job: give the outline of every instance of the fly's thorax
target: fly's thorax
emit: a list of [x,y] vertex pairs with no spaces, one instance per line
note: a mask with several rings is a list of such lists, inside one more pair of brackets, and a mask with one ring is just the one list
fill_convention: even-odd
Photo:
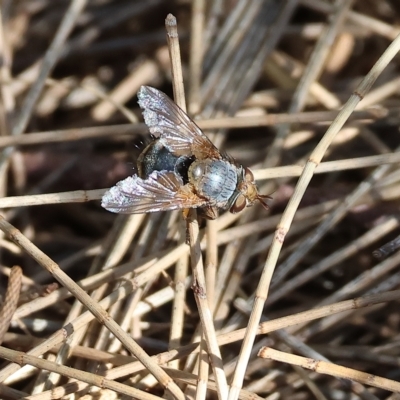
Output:
[[228,161],[220,160],[204,159],[206,160],[195,160],[190,166],[188,172],[189,181],[194,187],[196,191],[199,195],[208,199],[211,205],[215,205],[221,208],[228,208],[230,204],[232,196],[236,196],[236,190],[238,182],[238,174],[239,172],[237,166]]

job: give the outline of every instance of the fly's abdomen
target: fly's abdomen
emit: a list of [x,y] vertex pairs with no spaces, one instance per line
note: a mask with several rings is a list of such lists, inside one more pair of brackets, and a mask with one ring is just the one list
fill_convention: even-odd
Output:
[[212,204],[222,208],[226,208],[229,201],[236,191],[238,180],[238,171],[236,166],[229,162],[221,160],[203,160],[193,162],[189,169],[189,180],[194,186],[198,194],[208,199]]
[[168,149],[164,147],[158,137],[148,145],[142,152],[139,157],[137,161],[138,171],[138,175],[143,179],[147,179],[153,171],[174,171],[175,165],[179,157],[174,156]]

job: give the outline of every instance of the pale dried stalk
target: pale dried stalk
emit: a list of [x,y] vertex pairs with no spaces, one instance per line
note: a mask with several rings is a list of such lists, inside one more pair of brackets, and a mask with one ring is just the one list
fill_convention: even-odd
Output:
[[218,239],[217,234],[218,230],[217,221],[215,220],[208,220],[206,227],[206,280],[207,294],[210,305],[211,310],[214,310],[215,306],[215,296],[214,296],[216,281],[216,276],[218,261]]
[[[376,294],[357,298],[306,311],[261,323],[258,327],[257,334],[260,335],[269,333],[284,328],[292,327],[305,322],[314,320],[341,313],[340,317],[345,313],[361,308],[370,307],[375,304],[381,304],[390,301],[398,301],[400,298],[400,289],[395,291]],[[163,364],[168,362],[172,359],[187,357],[190,354],[199,354],[199,342],[198,342],[179,348],[181,349],[174,350],[159,354],[153,357],[158,363]],[[106,377],[112,379],[117,379],[130,374],[143,370],[143,365],[136,361],[129,364],[125,364],[120,367],[114,368],[106,372]],[[218,342],[220,346],[242,340],[246,332],[245,328],[219,335]]]
[[[172,214],[153,214],[149,216],[142,215],[143,219],[146,223],[142,231],[140,236],[136,239],[132,253],[131,260],[138,261],[142,258],[146,251],[152,255],[152,249],[157,247],[158,243],[161,237],[157,234],[164,231],[163,226],[168,223],[168,217],[172,217]],[[153,283],[157,276],[155,274],[146,284],[136,289],[134,293],[128,296],[123,307],[117,303],[113,304],[109,311],[110,315],[114,315],[119,318],[119,324],[124,331],[129,332],[131,327],[139,325],[133,323],[133,319],[139,320],[138,315],[133,316],[133,310],[145,293],[148,287]],[[114,338],[110,341],[109,335],[106,329],[102,329],[98,338],[96,341],[95,348],[117,353],[122,347],[120,341]],[[133,276],[133,271],[125,277],[129,279]],[[130,236],[129,242],[133,241],[134,236]],[[95,365],[91,368],[95,370],[99,367]],[[130,332],[133,337],[138,337],[132,332]],[[114,244],[113,251],[117,248]],[[154,236],[157,239],[153,240]],[[132,214],[130,218],[134,216]]]
[[[281,283],[283,279],[295,266],[301,259],[329,230],[336,223],[357,203],[363,198],[363,201],[367,203],[376,202],[372,199],[368,199],[367,196],[368,191],[379,182],[388,169],[387,165],[381,165],[363,182],[350,194],[342,202],[331,214],[327,216],[324,220],[297,248],[280,266],[278,271],[275,275],[272,284],[275,288]],[[385,145],[370,133],[367,140],[373,143],[373,147],[378,149],[383,152],[390,151]],[[391,190],[387,191],[381,189],[381,199],[389,199],[391,195],[398,196],[399,191],[397,190],[390,194]]]
[[[99,189],[95,190],[90,190],[88,191],[82,190],[60,193],[52,193],[39,195],[23,196],[16,196],[8,197],[4,198],[5,203],[0,208],[7,208],[23,206],[18,203],[13,202],[5,199],[13,199],[17,201],[16,199],[21,198],[25,198],[25,202],[21,203],[25,206],[28,206],[40,204],[51,204],[83,202],[100,199],[107,189]],[[42,203],[43,200],[46,203]]]
[[289,295],[292,291],[331,268],[356,254],[360,252],[360,250],[369,246],[395,229],[399,226],[399,220],[393,217],[373,228],[346,246],[345,246],[331,254],[314,265],[311,266],[295,276],[295,278],[278,286],[270,296],[268,297],[267,304],[271,305],[282,298]]
[[[190,209],[188,217],[188,227],[190,246],[191,262],[194,280],[194,289],[195,297],[199,312],[210,360],[213,370],[217,386],[218,396],[220,400],[225,400],[227,395],[227,383],[223,368],[222,357],[217,342],[212,315],[206,295],[206,285],[201,251],[197,218],[197,214],[195,209]],[[178,36],[176,18],[169,14],[166,19],[166,26],[171,63],[173,80],[174,95],[176,103],[186,112],[186,107],[183,83],[182,69]],[[201,390],[203,389],[201,384]]]
[[210,68],[211,64],[215,65],[215,60],[218,56],[218,54],[222,52],[226,46],[226,42],[232,35],[232,33],[242,21],[243,15],[246,11],[246,9],[249,5],[247,0],[240,0],[236,3],[234,8],[232,9],[223,25],[219,29],[218,33],[215,37],[209,49],[209,42],[210,34],[213,30],[210,25],[216,28],[216,21],[218,16],[212,14],[218,10],[218,13],[222,14],[222,0],[217,1],[213,2],[213,8],[210,12],[208,23],[205,30],[205,41],[204,46],[208,53],[208,57],[204,66],[206,69]]
[[[207,294],[207,299],[211,313],[214,317],[215,307],[215,295],[214,297],[216,278],[216,271],[218,263],[217,233],[216,226],[216,221],[208,220],[206,227],[206,261],[205,282]],[[209,364],[207,350],[207,344],[203,333],[201,336],[200,352],[193,370],[198,369],[198,383],[196,387],[196,399],[203,399],[206,397],[207,393],[209,370]],[[195,339],[198,335],[197,329],[194,336]],[[187,395],[191,395],[188,391]]]
[[[218,264],[217,233],[217,220],[210,221],[209,219],[206,226],[206,236],[201,243],[201,248],[206,250],[206,256],[205,285],[207,293],[207,298],[210,309],[214,317],[215,305],[215,300],[214,295],[215,287],[216,269]],[[198,341],[201,337],[200,352],[197,357],[188,357],[185,364],[185,370],[190,368],[194,371],[198,371],[198,383],[196,387],[196,394],[197,398],[203,398],[206,394],[206,388],[210,385],[208,384],[209,364],[207,350],[207,346],[204,335],[201,331],[202,327],[201,322],[197,327],[192,337],[192,341]],[[190,397],[190,387],[185,393]]]
[[[105,137],[110,138],[110,132],[113,132],[112,139],[123,136],[129,136],[130,138],[135,134],[143,134],[147,132],[147,126],[143,123],[127,124],[82,128],[78,128],[30,133],[29,135],[9,136],[0,137],[0,148],[12,146],[25,146],[34,144],[49,143],[55,143],[67,141],[73,141]],[[308,123],[325,121],[330,122],[338,115],[338,111],[317,111],[313,112],[305,112],[290,114],[270,114],[261,116],[245,117],[227,117],[199,120],[195,123],[202,129],[206,130],[230,128],[231,129],[237,129],[247,127],[274,126],[284,123]],[[394,115],[399,107],[393,107],[388,109],[378,108],[357,111],[352,115],[352,119],[359,120],[376,120],[386,117],[390,110]],[[128,110],[124,109],[124,114],[130,119],[133,119],[127,113]],[[102,97],[107,98],[104,94]],[[119,111],[123,111],[121,107]]]
[[[196,386],[197,380],[197,376],[193,374],[189,373],[185,371],[180,371],[176,370],[170,371],[170,369],[166,369],[176,380],[189,385]],[[263,400],[263,398],[250,391],[246,390],[242,390],[240,394],[242,400]],[[207,389],[216,392],[216,385],[214,381],[209,381],[207,385]]]
[[[48,359],[49,361],[53,361],[60,365],[64,365],[68,363],[68,359],[70,356],[70,349],[81,343],[81,339],[85,336],[88,326],[84,327],[86,328],[80,330],[66,340],[58,351],[54,359]],[[46,390],[48,390],[56,386],[61,379],[62,375],[54,371],[41,370],[35,382],[39,382],[39,385],[35,385],[35,389],[34,393],[40,393]],[[84,310],[83,304],[76,300],[75,300],[64,322],[65,325],[77,318]]]
[[[96,189],[94,190],[83,190],[35,195],[19,196],[12,196],[0,198],[0,209],[4,208],[34,206],[47,204],[76,203],[99,200],[108,189]],[[399,152],[394,152],[381,155],[370,156],[319,163],[314,172],[316,174],[343,171],[353,169],[365,168],[387,164],[396,164],[400,162],[400,156]],[[295,177],[300,175],[304,168],[299,165],[288,166],[269,168],[254,170],[254,176],[257,181],[286,177]],[[232,218],[238,218],[234,216],[228,216]]]
[[[350,23],[358,25],[362,27],[364,31],[369,32],[373,32],[386,38],[390,40],[394,40],[400,33],[400,29],[382,21],[367,15],[351,10],[348,14],[348,20]],[[334,9],[334,5],[327,2],[323,2],[318,0],[300,0],[304,5],[319,11],[327,14],[331,13]]]
[[[186,296],[187,285],[185,285],[185,280],[188,275],[188,271],[189,261],[187,256],[183,256],[178,261],[175,268],[174,285],[173,308],[171,319],[171,325],[169,341],[169,349],[176,349],[180,347],[181,343],[184,325],[185,302]],[[177,360],[169,363],[168,367],[178,369],[179,361]],[[185,233],[183,233],[183,240],[185,240]]]
[[[141,268],[146,269],[153,265],[161,255],[156,255],[140,259],[140,262],[129,262],[113,269],[109,269],[87,277],[77,282],[78,285],[87,291],[89,291],[107,282],[114,282],[124,277],[135,269],[136,271],[140,271]],[[72,296],[72,295],[66,288],[61,288],[56,290],[44,297],[37,298],[28,303],[21,305],[16,311],[14,318],[23,318],[33,313],[48,307]]]
[[[318,78],[328,55],[329,46],[333,44],[333,39],[337,34],[338,30],[342,24],[347,13],[353,1],[336,0],[335,4],[336,6],[334,14],[329,25],[320,37],[311,56],[310,60],[303,73],[297,86],[289,107],[289,113],[300,112],[305,105],[306,98],[310,92],[310,87]],[[278,128],[277,135],[268,151],[266,159],[268,164],[273,166],[278,165],[283,147],[283,144],[289,133],[290,129],[289,125],[284,124]]]
[[[265,253],[265,249],[269,247],[273,239],[273,233],[264,237],[255,243],[254,235],[249,235],[240,248],[237,244],[233,251],[232,248],[230,255],[233,259],[231,268],[235,268],[224,273],[230,272],[229,281],[225,284],[226,277],[223,276],[224,258],[221,262],[217,281],[224,286],[224,290],[218,304],[218,314],[215,315],[215,319],[219,321],[226,316],[229,311],[229,307],[226,303],[232,301],[236,290],[243,276],[244,269],[246,265],[247,260],[260,252]],[[316,215],[309,219],[293,223],[288,236],[290,238],[298,234],[299,239],[293,242],[293,238],[291,245],[282,251],[281,256],[285,257],[293,251],[298,245],[297,243],[302,237],[301,233],[308,230],[312,226],[319,222],[320,218]],[[232,330],[246,323],[247,319],[245,321],[242,313],[237,311],[230,319],[226,325]],[[262,269],[261,266],[251,271],[249,279],[249,272],[245,278],[251,282],[251,276],[258,276]],[[254,301],[254,297],[250,296],[246,300],[249,304]],[[232,247],[236,241],[233,241],[230,245]],[[225,332],[226,328],[221,330]]]
[[[348,159],[320,163],[317,167],[314,173],[316,174],[334,172],[361,168],[365,168],[387,164],[396,164],[400,162],[400,154],[397,152],[393,153],[388,153],[380,155],[370,156]],[[260,180],[278,178],[296,176],[300,176],[304,167],[298,165],[294,166],[287,166],[255,170],[254,175],[256,180]]]
[[[205,106],[206,111],[214,109],[217,101],[221,94],[221,92],[227,88],[228,81],[232,79],[232,73],[227,71],[232,67],[234,58],[239,56],[243,46],[243,41],[246,37],[260,11],[263,7],[263,2],[251,0],[246,2],[247,4],[243,8],[243,3],[239,3],[234,12],[231,12],[229,18],[225,21],[224,26],[221,30],[215,43],[214,43],[206,61],[212,62],[212,69],[208,70],[209,66],[205,65],[206,75],[201,88],[202,101],[208,100]],[[241,64],[236,60],[236,68]],[[219,146],[222,143],[214,143]],[[223,81],[222,77],[226,79]]]
[[376,291],[376,283],[381,281],[384,277],[392,278],[390,272],[393,270],[398,269],[400,260],[400,252],[394,254],[390,257],[384,260],[372,268],[367,270],[346,284],[329,296],[323,299],[317,306],[322,306],[332,302],[337,302],[350,297],[356,293],[359,293],[364,291],[368,293],[367,289]]
[[326,374],[340,378],[355,380],[364,384],[396,392],[400,392],[400,383],[395,381],[349,368],[344,367],[324,361],[319,361],[279,351],[267,347],[261,349],[258,355],[263,358],[270,359],[295,365],[320,373]]
[[254,306],[249,322],[246,335],[244,339],[236,369],[232,382],[229,396],[229,400],[236,400],[242,385],[247,365],[251,352],[257,330],[258,325],[268,293],[270,284],[277,260],[286,235],[300,202],[317,166],[320,162],[327,149],[337,133],[354,110],[356,106],[372,85],[383,70],[400,49],[400,37],[397,37],[374,66],[358,87],[336,119],[312,153],[296,186],[295,191],[286,208],[281,221],[277,227],[275,238],[271,246],[257,290]]
[[[299,61],[294,59],[287,54],[275,50],[271,55],[266,64],[266,71],[273,81],[276,82],[278,87],[285,88],[295,89],[299,83],[298,79],[303,76],[303,72],[307,67]],[[340,107],[341,103],[337,96],[317,81],[313,81],[309,86],[309,95],[307,99],[307,105],[313,106],[318,103],[328,110],[336,110]]]
[[[3,394],[9,394],[11,398],[19,399],[26,396],[30,400],[49,400],[61,398],[69,394],[78,392],[88,385],[87,384],[71,379],[69,383],[55,388],[50,391],[45,392],[35,395],[28,396],[28,394],[14,390],[10,390],[6,387],[1,389]],[[176,381],[186,385],[196,386],[197,378],[196,376],[187,372],[166,368],[167,371]],[[244,400],[262,400],[262,398],[247,390],[242,390],[240,396]],[[216,392],[216,386],[214,382],[210,381],[207,386],[207,389]],[[10,394],[14,393],[14,397]]]
[[[171,320],[171,326],[169,336],[169,349],[175,349],[180,347],[183,335],[186,306],[186,301],[187,285],[184,284],[188,282],[189,270],[189,253],[179,259],[175,267],[174,282],[173,287],[174,291]],[[178,221],[175,221],[175,225],[178,226],[179,232],[179,244],[183,246],[186,242],[186,222],[180,218],[181,214],[179,211],[176,211]],[[179,369],[179,361],[177,360],[167,364],[171,368]]]
[[[106,98],[94,107],[91,112],[93,119],[99,121],[104,121],[110,118],[116,111],[116,104],[119,107],[131,99],[139,90],[140,86],[150,84],[155,81],[156,77],[160,74],[159,67],[154,61],[147,60],[142,63],[128,75],[110,92]],[[132,113],[129,114],[133,116],[132,123],[137,123],[137,117]]]
[[[170,59],[172,74],[172,82],[175,102],[186,112],[186,107],[181,60],[180,49],[176,18],[171,13],[167,17],[165,22],[167,34],[168,48]],[[190,222],[186,221],[185,237]],[[182,266],[186,266],[186,260],[182,262]],[[196,219],[197,212],[193,210]],[[176,272],[182,273],[185,271],[181,270]],[[192,268],[193,270],[193,262],[191,259]],[[191,242],[189,246],[194,246]],[[183,240],[183,233],[181,237]]]
[[87,383],[78,381],[74,379],[70,379],[68,383],[64,385],[55,387],[50,390],[28,396],[27,394],[26,400],[52,400],[65,397],[69,394],[77,393],[88,387],[90,385]]
[[[11,70],[12,66],[12,46],[10,46],[8,32],[6,32],[5,27],[7,16],[3,15],[5,6],[0,8],[0,54],[2,61],[0,68],[0,78],[3,82],[0,91],[1,95],[0,128],[3,136],[10,136],[11,128],[13,122],[11,117],[15,112],[15,98],[10,87],[10,83],[12,74]],[[7,192],[9,171],[9,166],[8,162],[8,157],[6,154],[0,166],[0,196],[5,196]],[[15,156],[12,165],[14,172],[16,169]],[[23,162],[19,169],[20,170],[24,173]],[[23,179],[16,179],[16,182],[23,182]],[[19,184],[20,192],[23,185]]]
[[[175,266],[174,285],[174,292],[171,320],[171,327],[169,335],[169,349],[175,349],[180,347],[184,328],[184,321],[186,306],[186,298],[187,286],[186,284],[189,273],[189,255],[185,255],[180,258]],[[186,241],[186,222],[181,219],[181,220],[177,222],[180,230],[179,235],[179,243],[183,245]],[[169,363],[167,367],[172,368],[179,369],[179,360],[174,360]]]
[[[361,317],[366,314],[377,312],[384,307],[378,304],[365,310],[350,310],[342,314],[339,318],[334,315],[324,317],[318,324],[318,326],[311,324],[305,327],[299,325],[299,329],[302,329],[301,335],[307,342],[307,339],[319,333],[330,329],[334,326],[338,326],[343,321],[359,316]],[[397,273],[387,278],[367,291],[365,297],[379,293],[384,293],[391,290],[400,286],[400,274]],[[390,263],[399,262],[398,257],[393,256],[388,262]],[[296,333],[298,332],[297,327],[292,327],[291,330]]]
[[[224,255],[221,261],[216,281],[219,285],[216,289],[216,302],[214,314],[214,319],[219,322],[217,326],[220,332],[224,332],[224,323],[226,320],[231,309],[233,301],[237,295],[237,290],[241,283],[250,254],[249,254],[252,249],[252,242],[254,238],[254,233],[246,236],[243,241],[233,240],[227,247]],[[236,329],[229,323],[225,325],[229,325],[229,330]]]
[[[129,234],[134,234],[135,230],[139,228],[134,221],[135,217],[118,216],[115,221],[112,229],[103,243],[103,251],[95,257],[89,270],[87,276],[91,277],[96,274],[102,269],[113,262],[118,262],[118,257],[122,257],[124,254],[116,254],[115,249],[126,249],[127,244],[119,246],[121,235],[121,231],[125,233],[123,240],[129,240]],[[67,338],[66,342],[60,348],[57,355],[57,363],[65,365],[70,355],[70,349],[79,344],[85,345],[87,341],[87,337],[90,337],[94,328],[94,323],[86,325],[72,336]],[[79,301],[75,301],[63,325],[71,324],[85,311]],[[110,283],[109,281],[104,281],[89,294],[94,302],[98,301],[102,298]],[[52,371],[45,381],[45,384],[41,391],[45,390],[49,390],[57,385],[61,376]],[[105,330],[109,336],[108,328],[102,327],[100,333],[96,332],[98,334],[97,341],[102,335]],[[87,372],[91,372],[90,364],[86,368]],[[139,223],[143,218],[138,217]],[[133,224],[133,229],[128,228]],[[112,319],[113,317],[109,312]]]
[[87,307],[93,315],[113,333],[127,348],[141,360],[146,367],[173,396],[178,399],[184,399],[184,395],[178,387],[164,371],[154,363],[151,359],[143,350],[143,349],[134,342],[131,337],[124,332],[115,321],[110,318],[104,308],[100,306],[83,290],[70,278],[47,256],[42,252],[27,239],[15,228],[0,217],[0,229],[4,232],[17,244],[29,254],[40,264],[50,272],[55,278]]
[[[296,353],[308,357],[315,359],[322,360],[329,362],[329,359],[323,356],[319,353],[296,337],[286,332],[288,331],[281,329],[270,333],[270,337],[274,339],[275,343],[278,342],[280,346],[284,348],[288,347]],[[299,376],[314,394],[317,399],[327,400],[322,394],[317,387],[317,386],[309,375],[304,374],[304,370],[296,366],[295,365],[294,369]],[[244,313],[248,315],[251,311],[247,303],[243,301],[239,307]],[[379,400],[372,396],[369,400]],[[268,344],[262,347],[260,351],[264,348],[268,346]],[[260,342],[256,345],[260,347]],[[250,386],[257,385],[257,383],[253,384]],[[281,343],[285,345],[286,346],[282,346]]]
[[[306,321],[331,315],[331,313],[341,313],[363,307],[367,307],[384,302],[396,300],[400,299],[400,291],[384,293],[376,295],[372,295],[327,306],[271,321],[266,322],[260,325],[259,334],[263,334]],[[121,357],[121,361],[118,363],[123,365],[107,372],[107,378],[114,379],[143,370],[143,366],[138,362],[127,365],[126,362],[129,361],[129,357]],[[173,357],[184,357],[192,351],[196,351],[198,343],[183,347],[181,349],[157,355],[153,357],[158,363],[162,364],[167,362]],[[246,330],[242,329],[241,330],[219,336],[219,343],[222,345],[236,341],[241,340]],[[91,353],[87,354],[87,349],[74,348],[72,354],[90,359],[93,355]],[[107,358],[118,359],[118,355],[103,353],[103,359],[107,362]]]
[[87,4],[87,0],[73,0],[65,14],[56,34],[45,55],[41,65],[39,75],[33,84],[27,96],[26,97],[17,121],[12,130],[12,135],[17,136],[22,134],[25,130],[30,117],[43,88],[46,80],[63,52],[65,43],[69,35],[73,29],[77,21],[80,14]]
[[338,34],[349,11],[354,0],[335,0],[335,12],[330,19],[329,25],[324,33],[320,37],[314,48],[314,49],[309,61],[291,101],[290,112],[296,112],[302,110],[304,107],[307,95],[308,95],[310,86],[313,82],[317,81],[320,75],[328,57],[335,38]]
[[[324,220],[303,242],[294,253],[283,262],[274,277],[273,286],[278,285],[294,267],[301,258],[327,233],[332,226],[342,219],[355,203],[359,201],[362,196],[366,195],[371,188],[386,174],[390,167],[389,165],[382,165],[375,169],[369,177],[358,185],[356,189],[343,200],[336,209],[331,212]],[[313,162],[308,163],[312,169]],[[400,147],[396,150],[399,151]],[[396,197],[398,192],[396,191]],[[301,177],[299,181],[300,184]]]
[[205,0],[194,0],[192,5],[191,34],[189,68],[189,112],[192,114],[197,114],[200,110],[200,92],[202,68],[204,50],[203,45],[204,22],[205,18]]
[[18,266],[13,266],[10,271],[9,280],[6,292],[3,299],[3,303],[0,312],[0,344],[2,343],[4,336],[8,329],[14,313],[17,307],[18,299],[19,299],[23,273],[22,272],[22,268]]
[[[347,301],[319,308],[311,311],[307,311],[261,324],[259,333],[262,334],[274,331],[286,327],[286,328],[305,320],[312,320],[330,315],[330,310],[333,314],[341,313],[340,317],[348,310],[353,310],[362,307],[367,307],[374,304],[383,304],[380,302],[392,301],[398,299],[400,291],[396,291],[388,293],[382,293],[373,296],[369,295],[362,298]],[[125,363],[135,361],[134,357],[120,356],[99,351],[93,351],[87,348],[77,346],[76,348],[72,349],[72,354],[78,356],[90,359],[101,359],[105,362],[113,360],[114,365],[123,365],[119,370],[127,368],[127,374],[136,372],[143,369],[143,366],[137,365],[141,363],[135,362],[139,369],[135,368],[132,372],[130,368],[133,366]],[[180,357],[185,357],[190,349],[194,350],[199,343],[182,347],[178,352],[176,350],[154,356],[161,364],[165,363],[174,355]],[[225,344],[240,340],[243,336],[245,329],[222,335],[218,339],[221,344]],[[117,367],[110,372],[115,379],[124,375],[116,374]]]
[[110,380],[96,374],[92,374],[85,371],[79,370],[69,367],[64,366],[51,362],[20,352],[0,347],[0,356],[3,358],[15,363],[23,365],[27,364],[35,366],[38,368],[58,373],[73,379],[77,379],[102,388],[108,388],[113,390],[118,393],[125,394],[132,397],[146,400],[160,400],[160,397],[148,393],[131,387],[121,383]]
[[[115,238],[109,253],[104,261],[102,269],[105,270],[109,268],[112,268],[119,264],[122,259],[125,255],[129,248],[135,235],[141,227],[145,219],[146,215],[144,214],[134,214],[127,216],[120,216],[121,218],[120,222],[117,226],[118,232],[115,236]],[[139,262],[138,258],[130,260],[133,262]]]
[[[88,277],[92,276],[102,270],[115,266],[124,255],[133,237],[140,226],[144,219],[144,215],[133,215],[131,216],[118,216],[115,221],[113,227],[108,236],[104,244],[103,249],[106,256],[102,254],[98,255],[94,260],[88,272]],[[60,364],[65,364],[69,356],[70,348],[80,343],[84,340],[83,344],[87,341],[87,337],[91,337],[91,332],[95,329],[94,324],[87,324],[84,328],[79,330],[72,338],[68,338],[66,344],[62,346],[57,356],[57,362]],[[112,282],[106,281],[89,294],[94,301],[98,301],[102,299]],[[84,311],[81,304],[76,300],[66,320],[65,325],[79,317]],[[107,327],[101,327],[100,332],[96,331],[97,336],[95,348],[102,348],[99,344],[105,336],[108,340],[109,334]],[[45,389],[50,389],[57,384],[61,376],[56,376],[52,372],[46,381]],[[98,366],[92,364],[86,367],[87,372],[97,372]],[[110,317],[115,319],[112,312],[117,303],[108,310]],[[128,273],[125,278],[129,279],[132,275]],[[122,329],[126,331],[123,326],[119,323]]]
[[386,99],[392,96],[397,94],[400,88],[400,77],[396,77],[368,93],[363,100],[356,109],[364,109],[374,105],[382,104]]
[[[104,111],[107,112],[114,112],[114,110],[118,110],[121,114],[125,116],[127,120],[133,124],[137,124],[138,120],[136,115],[122,104],[118,100],[120,99],[114,99],[111,94],[104,93],[96,87],[92,85],[85,83],[81,83],[80,86],[87,91],[93,94],[98,98],[104,101],[98,105],[105,104],[109,104],[109,108]],[[98,115],[102,110],[98,111],[95,109],[97,111],[96,114],[93,110],[92,114],[95,113],[94,117],[98,117],[101,121],[101,119]],[[105,116],[110,117],[109,114]]]

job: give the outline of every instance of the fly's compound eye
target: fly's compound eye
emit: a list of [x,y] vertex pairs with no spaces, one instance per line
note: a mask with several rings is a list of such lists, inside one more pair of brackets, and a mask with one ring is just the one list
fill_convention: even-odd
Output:
[[254,176],[251,170],[247,168],[246,167],[244,171],[245,173],[245,177],[246,181],[254,182]]
[[247,201],[244,195],[240,194],[235,201],[230,210],[231,213],[235,214],[241,211],[246,207],[247,203]]

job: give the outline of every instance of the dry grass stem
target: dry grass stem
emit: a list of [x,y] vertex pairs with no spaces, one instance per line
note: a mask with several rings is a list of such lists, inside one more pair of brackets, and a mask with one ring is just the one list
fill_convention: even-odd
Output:
[[138,346],[134,342],[107,314],[104,309],[100,307],[72,280],[67,275],[62,272],[56,264],[30,242],[18,231],[10,224],[3,220],[0,220],[0,229],[8,235],[9,237],[29,254],[40,264],[50,272],[53,276],[88,308],[100,322],[104,324],[127,348],[140,359],[141,359],[149,370],[162,382],[166,389],[170,391],[176,398],[184,398],[179,389],[160,368],[151,361],[142,349]]
[[[200,244],[199,231],[196,210],[191,209],[187,218],[187,226],[189,237],[190,255],[194,281],[193,285],[194,293],[200,316],[203,332],[208,350],[208,354],[213,370],[217,387],[218,398],[221,400],[225,399],[227,394],[227,383],[223,368],[223,364],[221,354],[217,343],[212,316],[206,294],[206,284]],[[171,63],[175,102],[186,112],[186,105],[184,91],[182,69],[176,19],[171,14],[167,16],[166,25]],[[205,391],[202,384],[199,384],[198,391],[205,395]],[[196,392],[196,398],[200,398],[201,394]]]
[[259,353],[260,357],[288,363],[300,366],[321,373],[343,378],[351,379],[365,384],[388,389],[394,392],[400,391],[400,383],[395,381],[354,370],[323,361],[319,361],[281,352],[270,348],[262,348]]
[[[276,263],[287,232],[293,219],[294,215],[317,166],[320,162],[328,147],[339,130],[343,125],[365,94],[375,81],[379,75],[400,49],[400,37],[397,37],[388,48],[369,73],[363,80],[336,119],[312,153],[300,177],[295,190],[286,208],[281,221],[277,226],[275,237],[270,249],[263,273],[259,282],[252,313],[250,317],[248,329],[242,345],[241,351],[234,376],[232,382],[230,393],[229,400],[236,400],[243,381],[247,363],[250,356],[252,346],[254,342],[257,326],[261,317],[262,309],[267,297],[270,284]],[[383,175],[387,168],[383,165],[373,178],[378,179]],[[279,278],[286,275],[287,268],[284,274],[280,274]]]
[[0,344],[3,340],[4,336],[8,329],[12,318],[15,312],[20,294],[20,292],[22,281],[22,270],[20,266],[15,266],[11,268],[9,277],[9,281],[6,292],[4,298],[4,302],[0,311]]

